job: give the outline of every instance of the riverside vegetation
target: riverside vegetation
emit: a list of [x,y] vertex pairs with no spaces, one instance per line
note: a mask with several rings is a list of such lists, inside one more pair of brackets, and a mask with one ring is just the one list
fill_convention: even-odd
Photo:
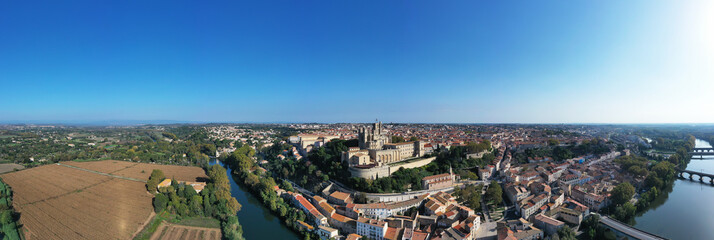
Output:
[[10,186],[6,184],[0,178],[0,237],[4,240],[20,240],[22,232],[21,230],[21,226],[18,222],[19,218],[19,214],[14,210],[12,203],[12,190]]
[[242,228],[235,213],[240,211],[241,206],[237,201],[230,193],[230,186],[225,169],[219,165],[212,165],[207,171],[210,181],[200,193],[197,193],[192,186],[173,181],[170,186],[157,188],[158,183],[166,179],[163,172],[157,169],[153,170],[149,179],[146,185],[149,192],[155,193],[153,201],[154,211],[160,215],[158,222],[163,219],[169,219],[174,222],[179,222],[183,219],[187,218],[208,217],[214,218],[220,220],[224,239],[231,239],[240,240],[244,239],[242,235]]

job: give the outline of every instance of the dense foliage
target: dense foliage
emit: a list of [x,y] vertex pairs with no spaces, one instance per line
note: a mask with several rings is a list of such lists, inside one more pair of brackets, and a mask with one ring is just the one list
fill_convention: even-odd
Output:
[[599,222],[600,216],[596,214],[591,214],[584,219],[580,225],[580,229],[583,233],[580,235],[582,239],[591,240],[601,239],[606,240],[613,240],[617,239],[615,234],[610,230],[602,226]]
[[[671,187],[676,177],[676,168],[679,166],[685,169],[691,157],[688,153],[695,146],[695,138],[691,135],[685,135],[669,132],[665,135],[660,135],[653,143],[653,147],[663,150],[671,150],[676,149],[668,159],[654,162],[644,157],[634,156],[621,156],[614,161],[620,164],[622,170],[634,177],[639,178],[644,178],[644,191],[635,205],[629,202],[636,190],[631,184],[626,182],[619,185],[612,190],[612,203],[609,212],[613,214],[613,217],[621,221],[626,222],[632,219],[638,211],[645,211],[655,199],[661,195],[661,190]],[[678,137],[673,140],[669,137]]]
[[561,161],[581,156],[603,154],[609,152],[611,147],[607,141],[596,138],[591,140],[584,140],[581,144],[573,145],[561,146],[554,142],[548,143],[549,146],[527,149],[521,152],[515,152],[512,158],[521,163],[527,163],[528,158],[545,157],[551,157],[557,161]]
[[502,188],[499,184],[499,183],[495,181],[491,181],[486,191],[486,200],[496,205],[500,204],[503,200],[502,198],[503,192]]
[[178,165],[191,165],[206,166],[210,156],[215,155],[216,147],[227,147],[232,140],[210,140],[205,129],[197,126],[146,126],[133,128],[93,127],[73,127],[43,128],[12,131],[3,131],[0,135],[0,162],[12,162],[24,164],[30,166],[61,161],[109,159],[164,163]]
[[[173,181],[170,186],[159,188],[153,201],[154,209],[157,213],[164,211],[177,215],[179,219],[189,217],[213,217],[222,221],[222,231],[226,239],[243,239],[242,234],[242,229],[235,214],[240,210],[241,206],[237,201],[230,193],[230,183],[225,169],[219,165],[213,165],[208,170],[208,174],[210,181],[200,193],[197,193],[192,186]],[[158,182],[164,180],[164,174],[160,170],[156,169],[152,171],[149,183]],[[147,182],[147,187],[150,192],[152,188],[156,188],[156,184],[150,185]]]
[[576,234],[574,230],[568,226],[567,225],[562,227],[557,230],[557,234],[561,240],[576,240]]
[[[230,155],[222,160],[232,169],[234,169],[233,174],[242,180],[242,184],[246,185],[254,195],[260,199],[264,205],[281,218],[287,226],[297,232],[300,232],[296,221],[306,221],[307,217],[305,213],[289,204],[289,199],[278,196],[274,188],[277,184],[274,178],[266,175],[261,171],[255,171],[259,168],[255,164],[254,158],[255,156],[255,150],[246,145],[235,151]],[[292,190],[293,186],[284,179],[280,185],[285,190]],[[307,239],[318,239],[320,238],[316,235],[305,232],[301,232]]]
[[457,198],[458,201],[464,203],[468,207],[478,212],[481,208],[481,201],[483,185],[479,184],[479,185],[468,184],[462,188],[455,188],[453,195]]
[[17,221],[19,220],[19,215],[14,209],[12,203],[12,189],[0,179],[0,236],[3,240],[7,239],[12,240],[21,240],[20,236],[22,233],[20,229],[20,226]]

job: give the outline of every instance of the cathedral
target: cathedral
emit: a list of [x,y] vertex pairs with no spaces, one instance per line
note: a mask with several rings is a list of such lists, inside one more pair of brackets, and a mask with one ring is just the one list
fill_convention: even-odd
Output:
[[349,151],[343,152],[341,158],[343,162],[347,162],[351,166],[382,166],[389,163],[398,162],[406,159],[420,157],[424,155],[423,143],[420,141],[396,143],[391,143],[391,137],[383,130],[381,122],[376,122],[370,127],[361,127],[358,132],[359,147],[351,147]]

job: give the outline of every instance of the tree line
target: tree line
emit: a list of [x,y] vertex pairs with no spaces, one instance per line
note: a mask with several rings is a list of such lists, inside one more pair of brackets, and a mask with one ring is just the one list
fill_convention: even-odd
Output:
[[20,240],[22,235],[21,226],[19,223],[19,214],[14,209],[12,203],[12,198],[13,194],[11,187],[5,183],[0,178],[0,238],[4,239],[15,240]]
[[[657,138],[660,146],[667,146],[667,149],[675,148],[676,150],[668,159],[656,161],[653,165],[650,160],[644,157],[638,156],[622,156],[615,159],[616,163],[620,164],[622,171],[636,178],[644,178],[644,190],[636,204],[632,204],[630,200],[634,195],[636,191],[635,187],[628,182],[624,182],[615,187],[611,194],[612,204],[605,211],[612,214],[612,217],[624,222],[628,222],[634,217],[636,213],[645,211],[650,207],[651,203],[661,195],[664,189],[668,189],[672,187],[677,175],[676,168],[680,167],[684,169],[691,159],[689,152],[695,147],[695,138],[691,135],[687,135],[678,139],[673,139],[662,137]],[[652,146],[659,146],[655,144]]]
[[[168,163],[176,165],[190,165],[207,166],[209,156],[214,156],[217,148],[229,146],[232,140],[209,140],[206,130],[200,127],[187,126],[163,129],[137,129],[133,128],[116,130],[117,129],[75,128],[47,132],[38,130],[39,134],[31,132],[9,132],[7,137],[0,138],[0,160],[24,164],[28,167],[37,165],[62,161],[111,159],[147,162]],[[88,146],[94,142],[95,146]],[[72,134],[76,137],[68,137]],[[88,136],[94,136],[90,140]]]
[[576,144],[563,146],[559,146],[559,142],[549,142],[549,146],[527,149],[521,152],[515,152],[513,155],[513,159],[521,163],[527,163],[528,158],[549,157],[556,161],[561,161],[574,158],[580,156],[591,155],[589,154],[597,155],[609,152],[612,145],[603,139],[595,138],[590,140],[585,140],[580,144]]
[[[270,173],[261,171],[254,161],[256,151],[246,144],[226,157],[220,159],[233,170],[233,175],[241,180],[240,182],[246,186],[254,196],[255,196],[272,212],[281,218],[286,225],[294,231],[300,233],[307,239],[319,239],[318,235],[300,230],[298,226],[298,221],[308,221],[308,217],[304,212],[290,204],[290,200],[288,196],[278,196],[274,188],[278,185]],[[294,191],[292,184],[283,179],[278,187],[286,191]]]

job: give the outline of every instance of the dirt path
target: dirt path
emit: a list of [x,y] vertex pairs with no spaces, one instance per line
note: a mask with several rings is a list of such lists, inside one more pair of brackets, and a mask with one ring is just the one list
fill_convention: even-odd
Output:
[[156,214],[153,212],[155,211],[151,211],[150,215],[147,219],[137,230],[132,236],[131,239],[134,239],[153,219]]

